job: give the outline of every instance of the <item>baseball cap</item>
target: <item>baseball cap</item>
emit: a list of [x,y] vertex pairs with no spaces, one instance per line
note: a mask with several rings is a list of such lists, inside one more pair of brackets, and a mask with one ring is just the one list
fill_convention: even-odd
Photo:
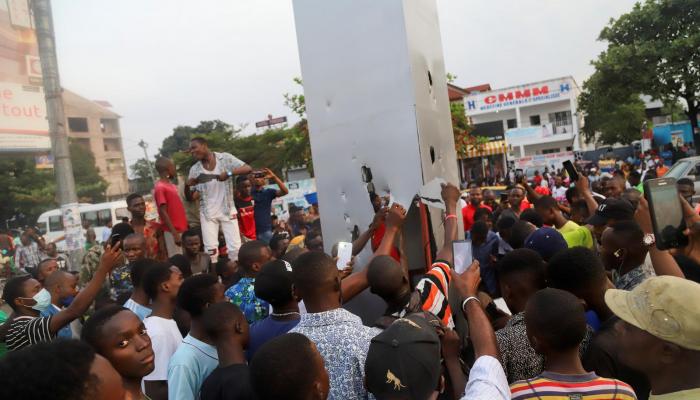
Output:
[[366,383],[368,390],[378,398],[393,397],[402,397],[418,399],[427,398],[433,391],[437,390],[441,373],[441,364],[440,341],[435,330],[421,314],[412,314],[404,318],[398,319],[384,331],[372,339],[367,355],[365,366]]
[[598,206],[595,214],[586,221],[589,225],[605,225],[610,219],[619,220],[632,220],[634,217],[635,208],[630,202],[624,199],[620,199],[608,198]]
[[536,251],[546,262],[558,252],[568,248],[568,245],[562,234],[555,229],[548,227],[543,227],[534,231],[525,239],[524,248],[530,249]]
[[700,291],[700,284],[682,278],[671,276],[659,276],[649,278],[630,291],[610,289],[605,294],[605,301],[609,308],[621,319],[661,339],[691,350],[700,350]]
[[269,303],[274,305],[287,303],[292,300],[292,267],[289,262],[282,260],[273,260],[263,265],[256,276],[254,288],[255,296]]

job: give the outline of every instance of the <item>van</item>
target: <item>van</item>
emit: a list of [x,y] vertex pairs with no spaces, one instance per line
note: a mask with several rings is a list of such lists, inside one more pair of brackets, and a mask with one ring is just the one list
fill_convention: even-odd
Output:
[[696,156],[680,159],[674,164],[664,176],[664,178],[674,178],[678,180],[682,178],[688,178],[694,182],[695,190],[696,193],[693,197],[694,202],[700,200],[700,156]]
[[[89,204],[81,203],[78,207],[83,225],[91,227],[95,232],[97,240],[101,241],[103,232],[107,229],[107,225],[110,221],[114,224],[121,222],[121,218],[130,218],[130,214],[125,200],[95,204]],[[54,209],[49,211],[42,213],[37,220],[37,225],[47,242],[53,241],[65,235],[61,213],[60,209]],[[61,241],[56,244],[59,249],[63,249],[65,241]]]

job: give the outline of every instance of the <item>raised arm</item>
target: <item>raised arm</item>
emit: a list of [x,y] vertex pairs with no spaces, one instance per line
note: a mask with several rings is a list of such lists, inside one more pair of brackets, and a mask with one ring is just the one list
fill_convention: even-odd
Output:
[[389,208],[384,207],[377,212],[374,217],[372,222],[367,230],[360,234],[358,238],[352,243],[353,247],[352,254],[356,255],[360,253],[369,241],[379,225],[383,222],[385,218]]
[[579,173],[579,178],[576,182],[576,189],[580,195],[585,201],[590,215],[595,215],[598,205],[593,196],[590,186],[589,181],[587,177],[581,173]]
[[[664,275],[676,276],[684,279],[684,274],[669,251],[665,250],[659,250],[654,244],[649,250],[651,261],[657,276]],[[648,203],[642,195],[635,213],[635,220],[638,224],[645,234],[654,234]],[[682,204],[684,203],[692,210],[685,200],[681,198]],[[688,211],[684,209],[684,214]]]
[[460,195],[459,189],[454,184],[448,183],[443,185],[441,194],[446,206],[446,213],[444,225],[444,243],[442,249],[439,250],[436,255],[436,259],[448,261],[452,265],[454,261],[452,242],[457,239],[458,222],[458,218],[461,218],[461,213],[457,216],[457,205]]
[[276,193],[276,196],[279,197],[287,195],[290,192],[284,183],[273,171],[268,168],[264,168],[265,174],[266,174],[266,178],[274,180],[274,182],[278,185],[279,189]]
[[[391,250],[394,245],[395,237],[402,227],[406,217],[406,210],[399,204],[395,203],[391,207],[388,212],[386,219],[386,232],[379,247],[373,256],[384,255],[391,256]],[[368,287],[367,274],[367,266],[360,271],[355,272],[341,281],[341,288],[343,296],[343,301],[346,302],[350,300]]]
[[120,242],[112,248],[108,245],[100,261],[100,264],[93,277],[85,288],[80,291],[69,306],[56,314],[51,319],[49,328],[52,333],[56,333],[63,327],[84,314],[95,299],[106,278],[118,263],[122,255],[120,248]]

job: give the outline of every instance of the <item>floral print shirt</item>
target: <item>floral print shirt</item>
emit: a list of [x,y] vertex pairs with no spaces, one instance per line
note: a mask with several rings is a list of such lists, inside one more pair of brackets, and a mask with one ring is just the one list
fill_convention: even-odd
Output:
[[291,332],[301,333],[314,342],[324,360],[330,379],[330,385],[329,400],[351,400],[371,398],[364,386],[364,366],[371,339],[383,331],[379,329],[367,327],[363,325],[359,317],[344,309],[339,308],[330,311],[315,313],[302,314],[300,322]]
[[229,298],[232,303],[237,305],[244,314],[249,324],[251,324],[267,317],[269,313],[269,303],[256,297],[254,290],[255,279],[250,277],[242,278],[235,284],[226,290],[225,296]]

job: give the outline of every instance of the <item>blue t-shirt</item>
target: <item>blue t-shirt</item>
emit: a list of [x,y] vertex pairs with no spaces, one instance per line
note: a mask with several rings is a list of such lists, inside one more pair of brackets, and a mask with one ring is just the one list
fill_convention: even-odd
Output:
[[[72,331],[70,325],[70,323],[59,330],[57,334],[57,338],[72,339]],[[56,314],[60,311],[57,307],[52,304],[45,311],[41,312],[41,317],[47,317],[52,316]]]
[[257,191],[253,188],[252,195],[254,202],[254,216],[256,228],[256,232],[258,235],[263,233],[272,229],[271,214],[271,204],[277,195],[277,190],[270,188]]
[[268,317],[255,323],[250,326],[250,338],[247,353],[247,358],[250,362],[258,349],[263,345],[269,341],[288,332],[299,324],[300,319],[280,321],[272,319],[272,317]]
[[199,392],[204,381],[218,365],[218,356],[216,348],[189,335],[187,335],[177,349],[170,359],[168,367],[168,398],[171,400],[190,400],[199,398]]

